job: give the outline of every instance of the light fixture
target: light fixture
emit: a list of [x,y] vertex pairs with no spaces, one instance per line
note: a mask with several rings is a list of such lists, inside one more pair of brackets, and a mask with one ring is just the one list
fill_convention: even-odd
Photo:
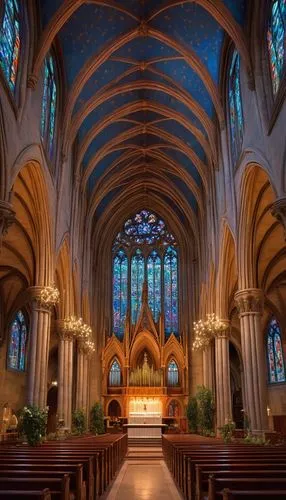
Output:
[[58,289],[59,288],[56,288],[54,284],[50,286],[46,286],[41,289],[40,296],[41,302],[45,304],[54,305],[60,302],[60,293]]
[[227,329],[227,323],[220,320],[218,316],[213,313],[207,315],[206,321],[200,320],[194,323],[194,339],[192,347],[192,350],[203,350],[207,348],[215,334],[226,329]]

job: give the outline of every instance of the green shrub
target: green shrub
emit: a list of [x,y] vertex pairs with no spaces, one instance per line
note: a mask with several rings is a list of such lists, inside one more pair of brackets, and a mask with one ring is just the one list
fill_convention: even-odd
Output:
[[72,414],[72,430],[73,434],[80,435],[82,435],[85,431],[86,433],[86,416],[83,410],[81,409],[77,409],[79,410],[75,410]]
[[35,406],[28,405],[24,407],[20,414],[20,426],[21,430],[26,437],[27,441],[30,446],[36,446],[42,443],[44,439],[46,434],[47,420],[48,409],[41,409]]
[[198,405],[196,397],[190,397],[188,403],[186,410],[186,415],[188,420],[188,424],[190,432],[195,433],[197,432],[198,428]]
[[101,403],[99,402],[95,402],[91,409],[90,418],[90,429],[92,433],[97,434],[104,434],[105,431],[104,426],[104,415]]
[[201,433],[205,435],[207,431],[209,436],[212,431],[213,433],[214,417],[214,401],[212,391],[203,385],[198,387],[196,398],[198,403],[198,425]]
[[235,429],[235,423],[233,422],[229,422],[225,424],[220,428],[219,429],[220,432],[224,442],[226,443],[230,443],[232,438],[233,432]]

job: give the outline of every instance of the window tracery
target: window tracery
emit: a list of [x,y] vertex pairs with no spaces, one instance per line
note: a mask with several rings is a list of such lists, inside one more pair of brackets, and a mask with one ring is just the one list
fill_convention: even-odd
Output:
[[275,0],[271,2],[271,13],[268,25],[267,36],[267,40],[271,77],[274,96],[276,95],[282,78],[285,67],[286,49],[285,51],[286,11],[286,0]]
[[57,92],[54,58],[50,55],[45,59],[44,68],[44,86],[42,102],[41,123],[41,136],[46,146],[46,149],[51,159],[53,157],[54,149],[55,126],[56,120]]
[[121,369],[119,364],[117,360],[115,359],[112,364],[110,368],[109,375],[109,386],[120,386],[121,384]]
[[148,288],[148,304],[153,316],[154,321],[158,323],[160,315],[164,312],[165,330],[165,335],[169,336],[172,332],[177,335],[179,330],[178,305],[178,256],[175,238],[168,230],[164,221],[155,214],[146,210],[142,210],[126,221],[121,232],[117,234],[113,247],[113,331],[119,338],[123,337],[125,324],[128,310],[130,310],[131,323],[136,324],[142,304],[143,285],[146,281]]
[[16,370],[23,371],[25,370],[26,351],[27,339],[27,326],[25,318],[21,310],[19,310],[15,315],[11,324],[10,329],[10,336],[8,352],[8,367]]
[[4,3],[2,23],[0,33],[0,62],[2,70],[3,71],[11,91],[14,92],[16,84],[19,62],[20,44],[21,46],[20,35],[20,12],[18,0],[6,0]]
[[267,343],[267,358],[268,364],[269,382],[272,383],[282,382],[286,382],[285,366],[281,336],[280,327],[276,319],[277,318],[272,318],[268,326]]
[[231,136],[231,150],[232,154],[233,162],[236,163],[240,154],[242,145],[243,137],[243,126],[244,126],[241,94],[240,81],[240,57],[237,51],[238,50],[234,50],[232,56],[229,73],[228,99],[229,103],[230,134]]
[[177,363],[176,364],[175,360],[171,360],[168,365],[167,374],[167,385],[173,387],[179,385],[179,373]]

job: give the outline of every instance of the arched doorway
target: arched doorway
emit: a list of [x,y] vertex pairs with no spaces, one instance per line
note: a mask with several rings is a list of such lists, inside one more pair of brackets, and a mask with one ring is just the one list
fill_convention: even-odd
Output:
[[55,433],[57,429],[57,407],[58,389],[55,385],[49,389],[47,397],[47,404],[49,408],[48,412],[47,429],[47,434],[51,433]]
[[234,345],[231,341],[229,344],[230,370],[230,384],[231,392],[232,410],[233,420],[236,424],[236,428],[243,428],[243,407],[242,392],[241,369],[241,365],[239,355]]
[[117,400],[113,400],[109,403],[108,410],[108,416],[114,418],[114,417],[116,418],[121,417],[121,409],[120,405]]

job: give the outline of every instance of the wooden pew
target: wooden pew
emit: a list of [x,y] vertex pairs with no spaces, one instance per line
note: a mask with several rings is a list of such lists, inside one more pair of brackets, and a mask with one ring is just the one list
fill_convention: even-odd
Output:
[[259,464],[240,463],[234,464],[233,463],[226,466],[217,465],[207,464],[203,466],[196,464],[196,499],[198,500],[202,498],[207,494],[208,488],[208,480],[210,475],[212,474],[216,477],[237,477],[235,476],[254,477],[258,478],[261,477],[286,477],[286,463],[282,464],[263,464],[259,469]]
[[0,490],[0,499],[15,500],[51,500],[51,496],[50,491],[47,487],[45,489],[37,491],[8,490]]
[[80,460],[76,458],[70,458],[66,459],[58,458],[47,458],[42,456],[38,457],[39,456],[34,455],[34,457],[28,456],[28,458],[19,458],[16,456],[4,457],[0,455],[0,470],[4,469],[8,465],[9,469],[20,468],[28,468],[36,466],[43,468],[49,467],[53,469],[57,470],[57,467],[61,467],[61,471],[64,473],[63,469],[68,469],[69,466],[77,466],[82,464],[83,468],[83,478],[86,484],[87,496],[88,500],[93,500],[94,496],[94,480],[93,476],[94,466],[94,462],[92,457],[85,458]]
[[45,489],[44,485],[50,489],[50,493],[52,500],[70,500],[69,479],[69,474],[65,474],[60,478],[36,478],[0,477],[0,491],[3,490],[17,491],[20,490],[24,491],[37,490]]
[[269,495],[276,490],[281,491],[286,491],[286,477],[282,478],[261,478],[260,477],[258,481],[255,477],[251,478],[241,477],[217,478],[213,476],[209,476],[208,500],[215,500],[223,497],[223,490],[228,488],[238,491],[240,490],[249,492],[249,495],[252,494],[252,489],[257,491],[258,487],[260,491],[268,491]]
[[0,472],[0,477],[5,477],[14,478],[12,477],[21,478],[29,477],[36,478],[42,478],[42,479],[51,477],[56,478],[62,478],[65,474],[69,474],[70,478],[70,490],[74,495],[75,500],[86,500],[86,486],[84,481],[83,483],[83,472],[82,463],[74,467],[70,466],[64,466],[62,470],[55,470],[54,466],[50,467],[45,466],[45,468],[41,465],[32,467],[31,465],[26,469],[23,467],[18,468],[18,466],[13,465],[13,469],[9,469],[10,465],[6,466],[2,466]]
[[271,490],[267,491],[263,490],[253,490],[249,491],[245,490],[232,490],[225,488],[220,496],[224,500],[250,500],[254,499],[269,500],[275,499],[273,500],[285,500],[286,496],[286,490]]

